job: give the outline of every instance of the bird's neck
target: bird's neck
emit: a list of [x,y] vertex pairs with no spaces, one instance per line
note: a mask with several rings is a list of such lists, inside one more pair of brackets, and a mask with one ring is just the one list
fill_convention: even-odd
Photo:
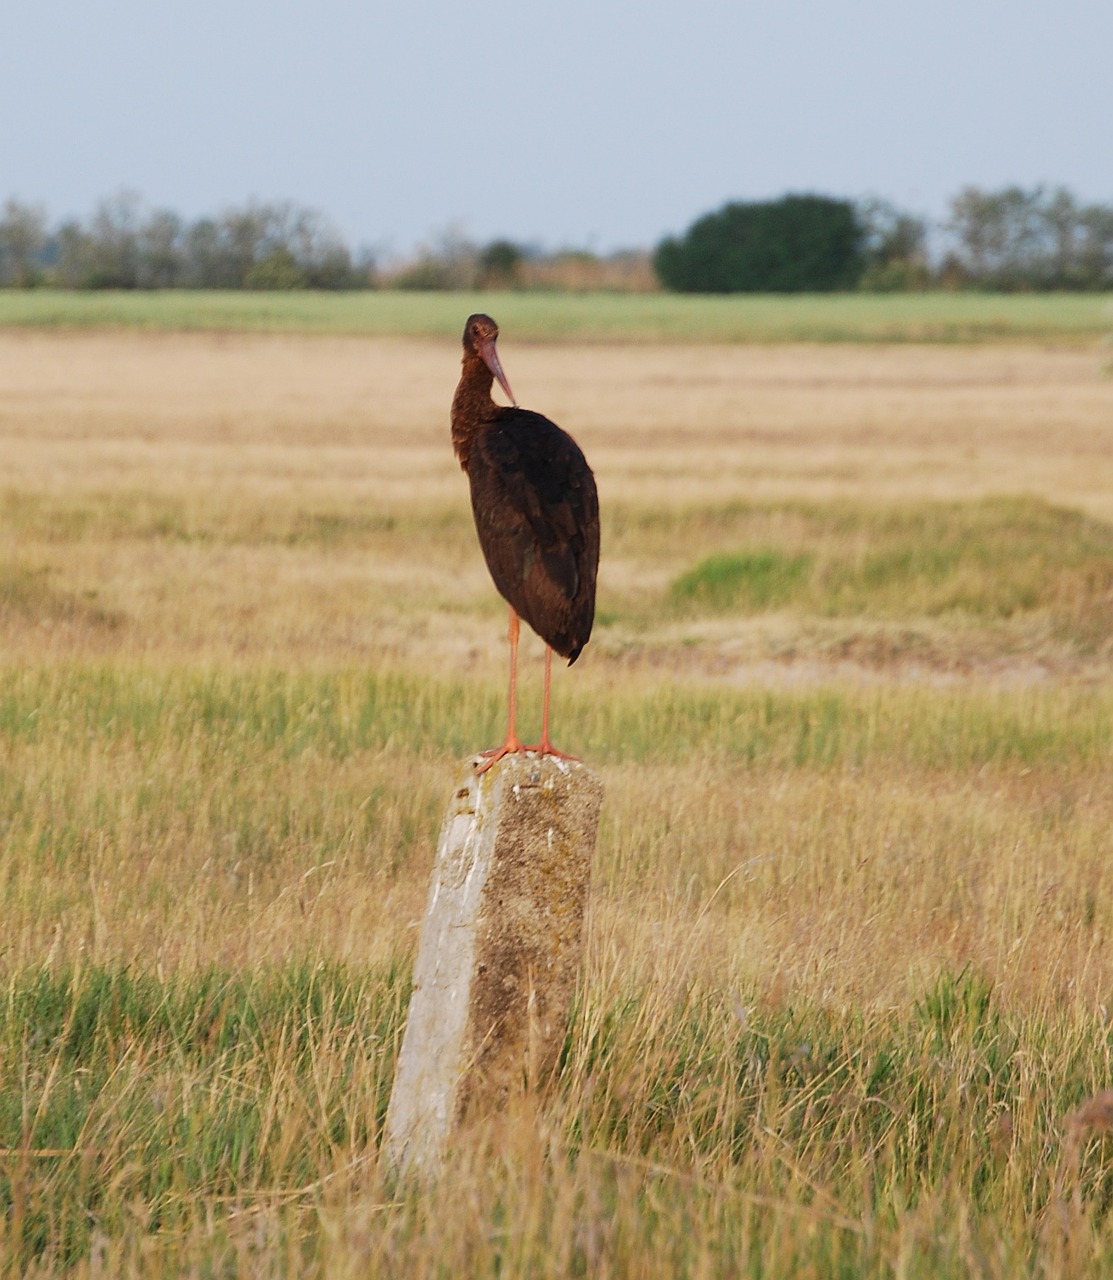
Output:
[[453,447],[463,469],[467,470],[472,440],[479,429],[494,417],[498,407],[492,398],[493,375],[481,357],[468,351],[464,356],[461,376],[452,402],[451,423]]

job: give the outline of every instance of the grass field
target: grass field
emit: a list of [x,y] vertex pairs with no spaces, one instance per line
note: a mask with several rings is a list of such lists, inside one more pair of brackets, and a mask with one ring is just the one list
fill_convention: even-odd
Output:
[[[27,1276],[1067,1276],[1108,1273],[1113,1257],[1113,1044],[1113,896],[1113,387],[1099,342],[734,344],[603,340],[607,315],[547,343],[499,298],[503,362],[518,395],[572,429],[597,469],[604,514],[599,626],[580,663],[555,675],[555,737],[597,769],[606,784],[585,965],[560,1076],[550,1093],[460,1135],[441,1181],[424,1189],[388,1185],[375,1163],[437,831],[461,759],[500,736],[505,614],[482,565],[446,426],[466,299],[421,335],[177,333],[165,310],[157,331],[23,328],[0,331],[0,735],[0,1274]],[[537,730],[541,651],[531,636],[523,653],[524,729]]]
[[1101,294],[1005,295],[945,293],[897,295],[704,296],[511,293],[446,294],[383,291],[346,294],[166,291],[162,293],[25,291],[0,291],[0,327],[75,328],[121,327],[168,331],[242,331],[456,338],[469,311],[489,311],[521,341],[652,342],[957,342],[1014,340],[1077,341],[1106,336],[1113,330],[1113,298]]

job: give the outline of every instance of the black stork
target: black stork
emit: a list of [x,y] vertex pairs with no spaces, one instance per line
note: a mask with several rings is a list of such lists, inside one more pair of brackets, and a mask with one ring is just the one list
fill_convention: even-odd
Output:
[[[480,773],[508,754],[530,750],[574,760],[553,747],[549,732],[552,651],[575,663],[588,640],[593,626],[600,537],[598,497],[594,476],[580,448],[570,436],[545,416],[518,407],[495,350],[499,326],[486,314],[472,314],[464,327],[461,377],[452,402],[451,426],[454,451],[469,480],[473,512],[480,545],[496,588],[509,604],[510,668],[508,726],[504,744],[486,753]],[[538,746],[525,746],[517,736],[515,722],[519,618],[524,619],[546,643],[542,736]],[[495,378],[511,402],[510,407],[496,405],[490,393]]]

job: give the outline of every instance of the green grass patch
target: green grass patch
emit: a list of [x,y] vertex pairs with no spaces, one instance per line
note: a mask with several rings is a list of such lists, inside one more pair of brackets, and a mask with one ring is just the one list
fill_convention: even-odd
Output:
[[991,986],[972,971],[942,972],[903,1010],[868,1013],[739,1001],[705,989],[666,998],[658,989],[584,995],[573,1019],[562,1074],[549,1100],[550,1119],[527,1158],[484,1151],[481,1136],[465,1133],[449,1153],[445,1179],[428,1186],[385,1187],[373,1164],[408,990],[398,972],[293,966],[249,978],[215,971],[165,982],[148,973],[101,968],[13,973],[0,1012],[0,1054],[14,1069],[0,1103],[0,1201],[6,1212],[4,1257],[24,1273],[63,1274],[99,1258],[115,1274],[242,1274],[249,1259],[311,1276],[336,1274],[341,1261],[367,1275],[447,1274],[733,1274],[783,1278],[803,1274],[968,1276],[971,1249],[990,1249],[999,1276],[1022,1273],[1068,1229],[1086,1237],[1090,1259],[1111,1257],[1108,1229],[1113,1182],[1101,1142],[1070,1148],[1062,1122],[1095,1087],[1094,1065],[1111,1051],[1104,1022],[1031,1017],[1018,1024],[997,1006]]
[[798,593],[812,566],[812,555],[788,556],[776,550],[765,549],[733,555],[714,555],[705,559],[692,570],[677,578],[670,589],[673,601],[711,610],[734,609],[759,610],[778,607],[792,600]]
[[[1051,618],[1062,636],[1073,638],[1081,649],[1102,647],[1113,633],[1113,526],[1082,513],[1054,506],[1034,497],[894,506],[788,503],[730,508],[692,515],[707,539],[724,540],[745,531],[755,538],[767,537],[771,528],[780,527],[790,548],[714,553],[676,577],[669,590],[670,605],[688,612],[758,612],[787,606],[822,617],[909,619],[921,617],[996,620],[1040,612]],[[673,515],[661,537],[676,536],[683,518]]]
[[358,973],[343,968],[306,965],[242,975],[213,971],[162,981],[150,972],[99,968],[21,973],[10,977],[0,1011],[0,1055],[9,1072],[0,1103],[0,1204],[9,1222],[5,1252],[47,1259],[60,1269],[88,1255],[94,1234],[118,1232],[133,1224],[136,1203],[146,1231],[171,1231],[196,1218],[199,1196],[212,1202],[262,1187],[295,1187],[318,1178],[333,1149],[361,1152],[374,1140],[387,1105],[396,1028],[409,991],[400,969]]
[[991,295],[983,294],[825,295],[703,297],[670,295],[367,292],[363,293],[80,292],[0,290],[0,326],[46,328],[135,328],[162,331],[223,331],[457,338],[468,313],[488,310],[519,341],[803,342],[961,342],[1024,339],[1091,339],[1110,332],[1113,316],[1108,296],[1087,294]]

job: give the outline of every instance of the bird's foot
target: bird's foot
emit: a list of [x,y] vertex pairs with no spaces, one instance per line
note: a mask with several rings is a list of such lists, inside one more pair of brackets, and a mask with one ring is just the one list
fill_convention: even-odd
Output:
[[534,751],[544,756],[549,756],[575,763],[582,763],[581,759],[556,748],[546,735],[538,745],[524,748],[525,750]]
[[543,756],[549,756],[574,763],[582,763],[580,758],[557,749],[545,735],[539,744],[524,744],[514,735],[509,737],[501,746],[480,752],[479,756],[483,759],[483,763],[477,766],[475,770],[476,774],[482,774],[507,755],[515,754],[534,753]]
[[479,753],[485,762],[476,767],[475,774],[482,774],[507,755],[521,753],[535,749],[526,746],[515,736],[511,736],[499,747],[486,750]]

